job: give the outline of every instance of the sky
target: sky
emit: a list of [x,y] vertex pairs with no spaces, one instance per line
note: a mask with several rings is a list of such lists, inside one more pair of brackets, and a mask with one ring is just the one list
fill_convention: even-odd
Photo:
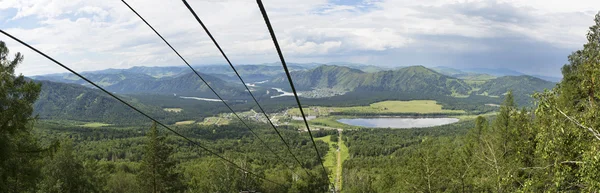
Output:
[[[389,67],[419,65],[431,67],[444,66],[459,68],[506,68],[530,74],[549,76],[560,76],[560,67],[567,63],[567,56],[572,52],[582,48],[588,28],[594,24],[594,15],[600,11],[600,1],[596,0],[344,0],[263,0],[265,6],[287,62],[306,63],[351,62]],[[111,68],[127,68],[135,66],[181,66],[185,64],[134,13],[118,0],[0,0],[0,28],[28,43],[77,71],[87,71]],[[193,7],[234,64],[278,63],[279,59],[255,0],[190,0],[189,4]],[[177,0],[127,0],[130,4],[192,64],[226,64],[219,52],[182,2]],[[20,52],[25,55],[25,60],[16,71],[27,76],[66,72],[62,68],[0,33],[0,40],[6,42],[12,53]]]

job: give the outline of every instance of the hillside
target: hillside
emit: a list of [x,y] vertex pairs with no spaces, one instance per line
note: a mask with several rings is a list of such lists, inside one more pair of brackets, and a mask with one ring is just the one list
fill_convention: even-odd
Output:
[[[149,80],[139,81],[135,79],[127,79],[118,83],[108,86],[107,90],[114,92],[125,94],[144,93],[163,94],[170,95],[174,94],[202,96],[206,95],[210,96],[214,96],[206,84],[205,84],[199,79],[195,73],[191,72],[175,77],[169,77]],[[237,86],[226,82],[216,77],[205,74],[200,74],[220,95],[227,96],[240,96],[244,91],[241,85]]]
[[[183,71],[180,75],[174,76],[167,76],[160,78],[154,77],[145,73],[157,75],[162,74],[170,74],[175,73],[172,68],[154,67],[134,67],[126,71],[121,71],[117,72],[113,70],[90,72],[83,73],[84,76],[102,86],[109,91],[122,94],[146,93],[172,95],[175,94],[182,94],[198,96],[206,96],[213,97],[214,95],[208,88],[193,72]],[[240,96],[244,91],[241,85],[232,84],[211,75],[201,73],[202,77],[223,96]],[[36,76],[35,79],[40,80],[46,80],[56,82],[78,84],[91,87],[87,82],[73,75],[67,74]],[[167,69],[163,72],[156,69]]]
[[524,94],[542,91],[546,89],[552,88],[557,84],[552,82],[543,80],[532,76],[523,75],[521,76],[507,76],[501,77],[488,81],[482,85],[480,91],[479,89],[478,94],[486,93],[490,95],[495,95],[497,96],[502,95],[511,90],[516,94]]
[[[62,119],[82,121],[101,121],[113,123],[131,123],[132,120],[146,120],[145,118],[113,98],[99,90],[90,88],[76,84],[60,83],[48,81],[36,81],[42,84],[42,89],[39,98],[34,105],[34,114],[39,116],[42,119]],[[165,113],[160,108],[144,104],[138,103],[129,98],[123,98],[141,110],[158,117],[164,117]]]
[[556,86],[556,83],[555,83],[531,76],[524,75],[520,76],[506,76],[497,78],[486,82],[480,86],[480,90],[476,93],[481,95],[502,96],[511,89],[515,97],[516,102],[521,105],[531,105],[532,100],[531,95],[535,92],[540,92],[546,89],[550,89]]
[[[328,65],[324,65],[308,71],[300,71],[292,74],[295,85],[300,89],[306,90],[316,88],[329,88],[347,91],[383,91],[436,94],[439,95],[450,95],[454,93],[467,94],[471,89],[468,85],[461,80],[438,73],[422,66],[415,66],[407,67],[396,70],[383,71],[371,73],[364,72],[359,70],[346,67]],[[270,82],[273,84],[284,84],[288,82],[284,77],[280,77]]]

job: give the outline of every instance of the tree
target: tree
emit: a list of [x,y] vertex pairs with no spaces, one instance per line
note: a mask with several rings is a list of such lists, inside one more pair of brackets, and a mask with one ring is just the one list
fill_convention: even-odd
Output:
[[168,192],[182,192],[185,188],[180,178],[180,174],[176,170],[177,162],[170,157],[173,153],[173,149],[166,144],[165,137],[159,135],[156,125],[154,122],[149,133],[147,133],[146,140],[145,151],[141,162],[140,171],[138,178],[143,192],[161,193]]
[[16,53],[13,59],[9,59],[9,50],[4,42],[0,41],[0,192],[18,192],[31,191],[34,189],[36,180],[39,175],[39,169],[36,162],[40,159],[39,149],[31,134],[31,128],[33,105],[41,90],[40,85],[28,80],[22,75],[16,76],[15,69],[24,59],[23,55]]
[[583,49],[572,53],[569,57],[569,64],[562,67],[563,79],[555,89],[537,94],[538,104],[535,113],[535,128],[537,145],[534,153],[536,167],[532,167],[536,175],[526,183],[527,190],[553,192],[579,191],[584,192],[597,191],[600,187],[599,173],[600,169],[600,159],[597,155],[600,145],[597,133],[600,127],[598,101],[600,97],[600,86],[597,79],[600,75],[600,12],[595,17],[595,25],[590,27],[587,36],[588,42],[584,44]]
[[87,166],[73,154],[73,143],[69,140],[66,141],[62,142],[57,152],[53,155],[47,158],[46,164],[42,169],[44,179],[38,184],[40,189],[46,192],[55,193],[97,192],[104,192],[103,189],[104,185],[95,172],[94,166]]

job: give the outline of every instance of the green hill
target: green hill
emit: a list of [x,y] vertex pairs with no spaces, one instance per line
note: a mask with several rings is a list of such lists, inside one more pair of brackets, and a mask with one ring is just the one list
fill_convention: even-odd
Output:
[[480,90],[477,91],[477,94],[483,95],[502,96],[511,89],[515,97],[516,102],[522,105],[528,105],[531,100],[531,95],[535,92],[539,92],[545,89],[550,89],[556,86],[556,83],[555,83],[538,78],[526,75],[519,76],[505,76],[490,80],[486,82],[480,86]]
[[[204,97],[206,96],[213,97],[214,95],[202,81],[192,72],[185,71],[177,76],[165,76],[160,79],[144,73],[150,73],[156,75],[161,73],[155,69],[167,69],[166,74],[175,72],[166,67],[135,67],[127,71],[121,71],[117,72],[113,70],[108,71],[86,72],[83,75],[109,91],[121,94],[134,94],[145,93],[171,95],[176,94],[191,95],[199,97]],[[221,79],[211,75],[201,73],[200,75],[220,94],[224,96],[240,96],[244,91],[241,84],[237,85],[232,83],[229,83]],[[91,87],[87,82],[71,74],[52,75],[40,76],[34,77],[38,80],[47,80],[55,82],[78,84]]]
[[505,76],[490,80],[483,84],[478,92],[480,94],[486,93],[490,95],[502,95],[506,93],[511,90],[516,94],[530,94],[536,91],[538,92],[547,89],[553,88],[556,84],[556,83],[551,82],[534,77],[526,75],[519,76]]
[[[214,96],[206,84],[205,84],[199,79],[195,73],[190,72],[180,76],[174,77],[170,77],[139,81],[136,79],[131,79],[125,80],[107,87],[109,91],[126,94],[143,93],[164,94],[169,95],[176,94],[180,95],[209,96]],[[245,93],[244,92],[242,85],[236,85],[228,83],[216,77],[205,74],[200,74],[220,95],[227,96],[239,96]]]
[[[34,114],[38,115],[42,119],[62,119],[82,121],[100,121],[114,123],[131,123],[132,120],[140,120],[147,121],[142,116],[108,95],[99,90],[90,88],[76,84],[60,83],[48,81],[36,81],[42,84],[42,89],[39,98],[34,105]],[[121,97],[137,108],[154,116],[159,117],[164,117],[165,113],[161,108],[156,107],[139,103],[132,99],[127,97]]]
[[[446,95],[450,95],[454,93],[463,94],[467,94],[471,89],[465,82],[459,79],[444,75],[431,70],[422,66],[415,66],[407,67],[395,70],[382,71],[371,73],[364,72],[359,70],[346,67],[328,65],[324,65],[311,70],[292,73],[292,77],[296,86],[300,89],[305,90],[317,88],[329,88],[347,91],[384,91],[416,93]],[[287,84],[287,79],[283,76],[272,81],[273,84]]]

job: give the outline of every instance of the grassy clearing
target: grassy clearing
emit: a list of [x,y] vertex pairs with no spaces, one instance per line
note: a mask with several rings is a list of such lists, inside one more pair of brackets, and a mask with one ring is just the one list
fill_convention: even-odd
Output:
[[[323,137],[315,138],[315,140],[320,140],[327,143],[329,145],[329,149],[326,155],[325,154],[324,166],[334,174],[336,173],[337,149],[332,145],[337,143],[331,141],[329,135]],[[330,182],[334,183],[334,179],[335,175],[329,175],[330,181]]]
[[[343,162],[349,158],[349,151],[347,146],[343,143],[342,138],[338,136],[339,142],[332,142],[330,136],[323,136],[325,137],[315,138],[316,140],[320,140],[329,144],[329,150],[325,156],[324,165],[326,168],[332,172],[332,175],[329,175],[331,182],[335,184],[338,188],[342,187],[342,181],[341,177],[342,167]],[[339,147],[339,153],[334,146],[336,143]],[[337,183],[335,179],[337,175]]]
[[184,109],[181,108],[163,108],[164,111],[171,112],[179,113],[180,112]]
[[198,124],[203,125],[226,125],[230,123],[230,121],[229,119],[222,116],[218,117],[208,117],[203,120],[203,121],[198,123]]
[[[320,106],[304,108],[305,113],[309,115],[320,116],[324,116],[328,115],[332,112],[361,113],[370,114],[397,113],[421,113],[425,114],[430,113],[466,113],[462,110],[450,110],[442,109],[442,105],[437,104],[437,102],[433,100],[412,100],[410,101],[385,101],[372,104],[368,106],[344,107],[320,107]],[[299,109],[295,108],[288,111],[289,114],[293,116],[300,116]]]
[[[339,174],[341,176],[343,162],[349,158],[349,150],[347,146],[345,144],[342,137],[340,136],[339,142],[338,144],[340,148],[340,160],[342,160],[338,162],[338,168],[340,169]],[[339,179],[338,177],[338,186],[341,187],[343,186],[341,177]]]
[[89,122],[91,123],[86,123],[80,126],[86,127],[95,128],[99,127],[110,126],[111,124],[102,123],[98,122]]
[[189,121],[184,121],[176,122],[175,125],[187,125],[195,123],[195,121],[193,120],[187,120]]

